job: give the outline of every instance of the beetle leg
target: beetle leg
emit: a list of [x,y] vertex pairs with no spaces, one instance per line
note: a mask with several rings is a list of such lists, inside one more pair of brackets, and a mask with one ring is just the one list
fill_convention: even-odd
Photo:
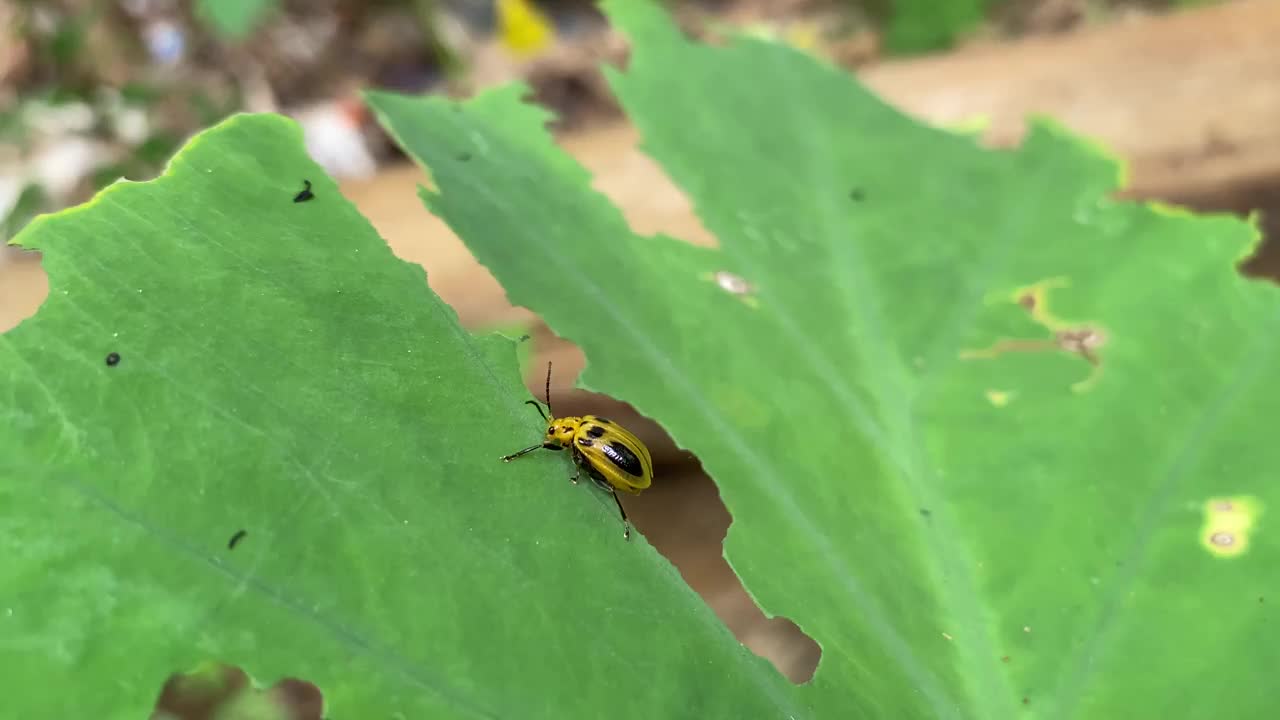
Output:
[[582,469],[580,464],[575,462],[575,473],[570,479],[573,484],[576,485],[579,483],[579,479]]
[[504,462],[508,462],[523,455],[538,449],[543,448],[541,444],[528,447],[516,452],[502,457],[501,460]]
[[630,530],[628,518],[626,513],[615,490],[611,489],[611,493],[616,503],[622,518],[624,526],[624,540],[629,540]]
[[544,443],[528,447],[514,453],[501,457],[502,462],[508,462],[523,455],[538,449],[559,450],[561,449],[559,445],[552,443]]

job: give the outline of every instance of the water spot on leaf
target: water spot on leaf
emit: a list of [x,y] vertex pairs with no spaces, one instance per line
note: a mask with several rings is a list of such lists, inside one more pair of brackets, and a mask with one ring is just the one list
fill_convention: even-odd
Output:
[[1211,553],[1220,557],[1233,557],[1243,554],[1248,548],[1251,530],[1259,515],[1261,507],[1257,499],[1249,496],[1240,496],[1227,498],[1212,498],[1204,504],[1205,519],[1201,529],[1201,545]]
[[751,307],[758,307],[758,300],[754,297],[755,287],[743,277],[728,271],[722,270],[702,277],[715,282],[720,288],[737,297]]

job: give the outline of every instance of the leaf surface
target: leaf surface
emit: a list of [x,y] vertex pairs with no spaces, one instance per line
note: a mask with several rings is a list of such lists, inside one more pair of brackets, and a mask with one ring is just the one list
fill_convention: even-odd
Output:
[[[568,457],[539,452],[507,465],[498,457],[539,440],[544,429],[519,378],[514,344],[501,336],[472,337],[428,287],[421,268],[400,261],[306,154],[298,126],[278,116],[237,116],[194,138],[155,182],[114,184],[87,205],[34,220],[16,240],[43,252],[50,297],[35,316],[0,337],[0,649],[5,713],[14,717],[145,718],[168,676],[210,661],[242,666],[264,686],[287,676],[313,681],[324,692],[329,716],[340,718],[649,718],[693,712],[709,718],[759,717],[759,708],[790,705],[783,678],[742,648],[668,563],[637,535],[625,543],[612,501],[586,484],[573,487]],[[294,203],[305,179],[312,180],[313,200]]]
[[[502,283],[513,303],[532,309],[585,352],[584,386],[626,400],[664,426],[713,475],[734,518],[726,543],[727,557],[766,612],[791,618],[822,645],[816,678],[786,696],[816,718],[980,718],[1263,717],[1272,705],[1269,676],[1280,652],[1280,626],[1271,621],[1280,545],[1263,512],[1276,505],[1280,449],[1268,439],[1280,399],[1274,368],[1280,339],[1280,300],[1273,285],[1242,279],[1233,266],[1257,240],[1250,223],[1110,200],[1118,175],[1115,162],[1048,122],[1035,122],[1017,150],[986,151],[972,138],[924,127],[893,110],[845,74],[784,46],[743,38],[717,49],[688,42],[652,2],[609,0],[603,6],[633,43],[627,69],[607,74],[647,150],[689,196],[719,247],[701,249],[668,237],[638,237],[545,131],[546,113],[521,101],[521,85],[487,93],[464,104],[371,93],[382,122],[430,171],[435,188],[422,195]],[[788,717],[780,697],[775,710],[751,717]]]

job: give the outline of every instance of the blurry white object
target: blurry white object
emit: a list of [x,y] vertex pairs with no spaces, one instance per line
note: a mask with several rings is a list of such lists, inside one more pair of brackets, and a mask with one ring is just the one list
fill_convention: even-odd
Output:
[[150,124],[145,110],[135,106],[122,106],[112,113],[113,128],[117,137],[122,141],[132,146],[139,145],[150,136]]
[[361,128],[366,112],[357,99],[329,101],[289,112],[303,127],[306,148],[310,156],[334,178],[364,179],[371,177],[376,172],[377,162],[366,141]]
[[[15,172],[11,172],[9,168],[0,168],[0,225],[4,224],[16,205],[23,189],[23,179]],[[0,266],[3,266],[4,254],[0,252]],[[0,235],[0,245],[6,238]]]
[[43,145],[35,151],[29,161],[27,171],[32,180],[36,182],[53,198],[60,202],[67,198],[79,182],[97,168],[115,160],[115,154],[106,144],[83,137],[69,135]]
[[40,100],[27,101],[23,110],[25,126],[40,136],[53,137],[74,133],[86,133],[93,128],[95,121],[94,109],[86,103],[77,101],[53,104]]
[[105,116],[109,119],[116,138],[130,146],[137,146],[146,140],[151,132],[150,121],[144,108],[127,103],[121,93],[113,88],[104,88],[98,91],[98,105]]

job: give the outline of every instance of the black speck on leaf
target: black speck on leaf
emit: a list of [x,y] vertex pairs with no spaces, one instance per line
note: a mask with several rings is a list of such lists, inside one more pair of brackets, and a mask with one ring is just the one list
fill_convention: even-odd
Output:
[[295,203],[305,202],[314,198],[314,195],[311,190],[312,185],[310,181],[303,179],[305,188],[294,196],[293,201]]
[[234,549],[239,542],[247,535],[247,530],[241,529],[236,532],[230,539],[228,543],[228,549],[230,550]]
[[110,352],[106,357],[105,361],[107,366],[112,367],[116,366],[120,361],[120,355],[116,352]]

